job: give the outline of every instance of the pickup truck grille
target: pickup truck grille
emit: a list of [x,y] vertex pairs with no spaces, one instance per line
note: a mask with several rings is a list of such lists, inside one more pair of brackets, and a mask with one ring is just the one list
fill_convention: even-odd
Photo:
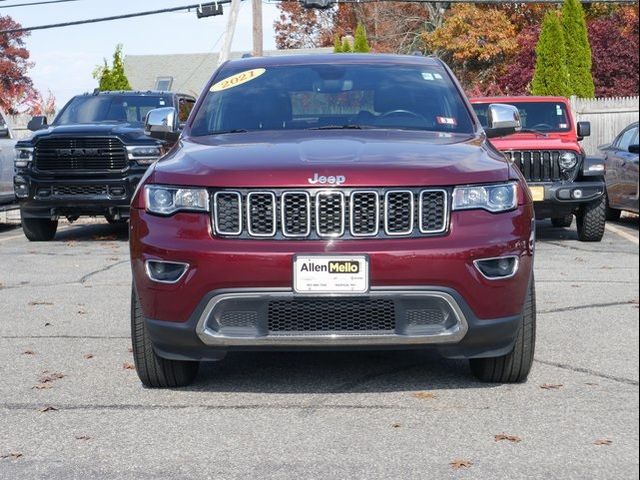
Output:
[[563,152],[561,151],[507,151],[503,152],[507,157],[511,161],[518,167],[528,182],[554,182],[574,179],[575,172],[563,173],[560,167],[560,158]]
[[91,171],[117,171],[125,169],[128,165],[127,153],[125,147],[119,139],[107,137],[103,138],[74,138],[58,137],[39,140],[35,145],[34,158],[35,167],[42,171],[57,172],[61,171],[65,172],[78,170]]
[[310,190],[244,191],[217,191],[212,195],[214,231],[217,235],[227,237],[284,239],[371,238],[410,237],[443,234],[449,229],[449,192],[443,189],[339,189]]

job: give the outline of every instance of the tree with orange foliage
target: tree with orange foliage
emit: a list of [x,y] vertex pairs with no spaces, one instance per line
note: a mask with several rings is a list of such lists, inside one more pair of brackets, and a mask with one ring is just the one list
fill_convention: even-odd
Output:
[[445,60],[454,70],[466,89],[476,88],[479,93],[498,93],[490,91],[504,72],[505,65],[514,57],[518,50],[517,33],[516,29],[504,12],[496,9],[481,8],[468,4],[460,4],[453,7],[444,24],[433,32],[423,34],[423,39],[427,48]]
[[[29,52],[24,45],[24,38],[29,35],[28,31],[19,33],[5,34],[0,35],[0,109],[10,114],[17,113],[17,107],[25,97],[31,93],[33,88],[31,80],[26,73],[31,66],[29,59]],[[0,15],[0,30],[6,30],[20,28],[19,24],[10,17]]]
[[39,90],[33,90],[33,92],[28,96],[24,102],[24,106],[26,106],[26,111],[24,112],[32,116],[45,116],[49,117],[54,115],[56,111],[56,99],[50,89],[46,98],[44,96]]

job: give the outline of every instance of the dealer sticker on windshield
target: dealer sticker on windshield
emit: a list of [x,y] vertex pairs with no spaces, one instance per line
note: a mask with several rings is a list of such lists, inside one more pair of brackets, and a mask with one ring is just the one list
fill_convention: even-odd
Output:
[[367,256],[309,256],[299,255],[294,258],[294,292],[301,293],[330,294],[335,293],[366,293],[369,289],[369,268]]
[[218,82],[212,86],[210,90],[213,92],[223,91],[243,84],[253,80],[257,78],[267,71],[263,68],[259,68],[241,72],[226,78]]

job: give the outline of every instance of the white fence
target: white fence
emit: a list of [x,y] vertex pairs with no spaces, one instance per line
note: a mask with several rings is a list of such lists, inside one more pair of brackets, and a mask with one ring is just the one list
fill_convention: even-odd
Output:
[[639,120],[639,97],[602,98],[598,99],[580,99],[572,96],[571,101],[572,110],[577,121],[590,121],[592,125],[592,135],[582,142],[584,149],[588,155],[598,154],[598,146],[609,143],[626,127],[630,124]]

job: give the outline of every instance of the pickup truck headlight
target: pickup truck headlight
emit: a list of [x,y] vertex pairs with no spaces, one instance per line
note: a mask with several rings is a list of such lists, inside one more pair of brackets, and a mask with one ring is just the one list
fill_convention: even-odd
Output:
[[146,210],[151,213],[163,215],[170,215],[179,211],[190,211],[209,212],[209,195],[206,189],[198,188],[188,188],[152,185],[145,186],[145,187],[145,198]]
[[577,165],[578,161],[578,156],[573,152],[566,152],[561,155],[560,160],[560,165],[561,169],[565,171],[573,169]]
[[504,212],[515,209],[518,203],[518,198],[517,191],[518,187],[516,183],[510,183],[506,184],[478,186],[457,187],[454,191],[453,196],[453,210],[459,210],[482,209],[494,213]]
[[28,168],[33,159],[34,148],[26,147],[15,148],[15,157],[14,164],[16,168]]
[[149,165],[155,162],[158,158],[162,156],[163,152],[161,147],[157,146],[128,146],[127,151],[129,160],[136,161],[140,165]]

